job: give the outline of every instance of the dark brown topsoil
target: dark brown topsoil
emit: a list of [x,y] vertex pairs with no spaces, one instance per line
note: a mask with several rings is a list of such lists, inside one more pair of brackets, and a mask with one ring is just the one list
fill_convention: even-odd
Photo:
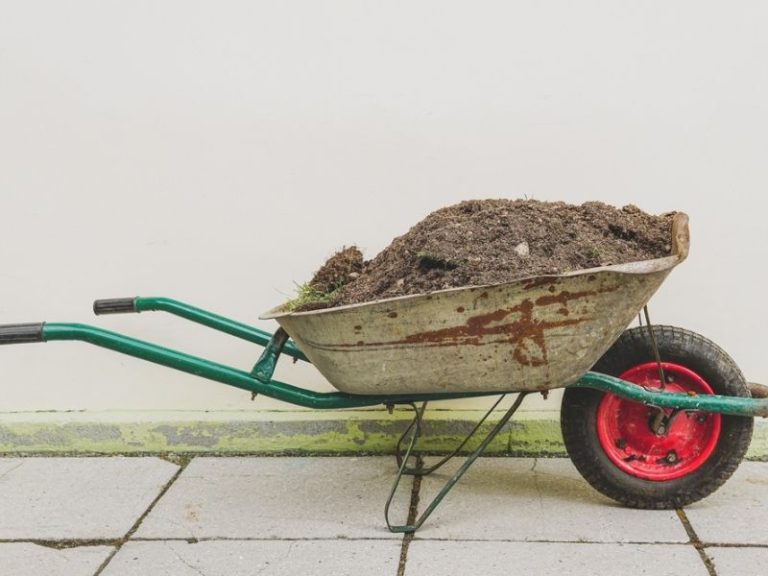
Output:
[[673,213],[656,216],[649,215],[632,205],[618,209],[599,202],[590,202],[577,206],[559,202],[499,199],[495,200],[473,200],[437,210],[395,240],[371,261],[362,262],[362,256],[356,248],[346,248],[330,259],[318,272],[310,284],[319,288],[342,286],[329,303],[330,307],[456,287],[502,283],[521,278],[669,256],[671,249],[671,224]]
[[331,293],[338,288],[348,283],[359,276],[363,269],[364,263],[362,252],[355,246],[343,248],[326,261],[326,262],[314,275],[309,284],[314,291],[321,294]]

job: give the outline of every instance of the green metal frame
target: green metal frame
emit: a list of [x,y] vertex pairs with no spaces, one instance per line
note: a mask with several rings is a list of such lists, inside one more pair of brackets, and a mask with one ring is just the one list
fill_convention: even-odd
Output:
[[593,372],[588,372],[570,387],[598,389],[621,397],[655,407],[710,412],[728,415],[754,417],[768,417],[768,399],[759,398],[713,395],[694,395],[660,392],[653,390],[604,374]]
[[[388,529],[395,533],[412,533],[417,531],[471,466],[484,452],[493,440],[503,429],[520,406],[528,392],[520,392],[512,405],[496,423],[477,448],[469,454],[457,471],[452,474],[418,518],[411,518],[404,524],[397,525],[392,523],[390,519],[390,508],[403,476],[425,476],[431,474],[456,455],[476,433],[482,423],[498,405],[506,395],[502,394],[486,413],[478,424],[455,450],[431,466],[425,467],[419,458],[415,467],[409,467],[408,462],[412,455],[416,443],[421,433],[426,402],[419,408],[411,404],[415,414],[411,424],[402,435],[398,442],[396,457],[399,465],[397,473],[385,505],[385,519]],[[407,449],[404,455],[399,451],[405,437],[411,434]]]
[[[250,373],[181,352],[88,325],[69,323],[44,323],[42,335],[44,341],[69,340],[78,340],[151,362],[233,386],[253,393],[260,394],[307,408],[328,409],[355,408],[385,404],[397,404],[437,399],[434,395],[425,394],[409,395],[388,395],[384,396],[352,395],[339,392],[322,393],[304,389],[271,379],[266,383],[254,377]],[[462,398],[485,395],[472,393],[441,394],[440,399]]]
[[[164,311],[265,347],[265,351],[250,373],[181,352],[88,325],[71,323],[46,323],[42,325],[42,341],[78,340],[245,390],[304,407],[316,409],[339,409],[386,405],[409,404],[426,401],[457,399],[495,395],[499,392],[469,392],[381,395],[357,395],[338,392],[315,392],[271,379],[279,356],[285,354],[297,360],[309,361],[281,330],[273,334],[172,299],[159,297],[133,299],[133,312]],[[768,399],[761,399],[712,395],[698,396],[653,391],[608,375],[588,371],[572,386],[594,388],[632,400],[659,407],[722,413],[730,415],[768,417]]]

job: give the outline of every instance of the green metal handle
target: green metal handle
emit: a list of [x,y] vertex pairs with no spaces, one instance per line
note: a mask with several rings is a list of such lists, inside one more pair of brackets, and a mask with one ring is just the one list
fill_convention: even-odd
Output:
[[43,328],[43,340],[78,340],[178,370],[300,406],[317,409],[332,409],[355,408],[379,405],[400,404],[436,399],[452,399],[491,395],[498,395],[498,392],[484,393],[466,393],[391,395],[355,395],[338,392],[322,393],[304,389],[274,380],[265,383],[254,378],[247,372],[167,348],[88,325],[64,323],[44,323]]
[[135,305],[136,297],[130,297],[128,298],[122,298],[102,299],[94,301],[93,306],[94,315],[96,315],[127,313],[132,313],[137,312]]
[[[202,325],[263,346],[267,346],[273,335],[268,332],[173,299],[162,297],[133,297],[131,298],[103,299],[94,302],[94,312],[97,314],[163,311]],[[291,342],[287,342],[283,348],[282,353],[298,360],[309,361],[303,353]]]
[[27,323],[25,324],[18,324],[0,325],[0,345],[27,343],[43,342],[43,323]]

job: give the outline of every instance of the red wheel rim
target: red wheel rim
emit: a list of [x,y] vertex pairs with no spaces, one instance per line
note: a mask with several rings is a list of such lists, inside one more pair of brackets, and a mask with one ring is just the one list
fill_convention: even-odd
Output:
[[[664,434],[658,436],[652,429],[651,424],[658,409],[606,393],[597,408],[596,419],[598,439],[605,454],[619,469],[633,476],[650,481],[667,481],[682,477],[695,471],[709,458],[717,443],[721,427],[721,418],[719,414],[694,411],[680,412],[674,415],[671,409],[664,410],[667,417],[672,417]],[[662,365],[667,381],[665,392],[676,393],[714,394],[712,388],[696,373],[681,365],[663,362]],[[620,378],[648,388],[661,388],[657,363],[650,362],[633,367],[622,374]]]

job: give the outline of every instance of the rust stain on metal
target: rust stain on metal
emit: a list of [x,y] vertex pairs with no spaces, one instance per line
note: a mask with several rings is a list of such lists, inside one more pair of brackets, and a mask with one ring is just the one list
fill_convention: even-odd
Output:
[[594,291],[571,292],[566,290],[556,294],[541,296],[535,300],[536,305],[544,306],[552,304],[559,304],[564,305],[571,300],[578,299],[588,296],[595,295]]
[[542,277],[533,278],[525,282],[523,286],[525,290],[529,290],[543,286],[547,284],[551,284],[556,281],[556,277],[548,276],[540,276]]
[[[597,290],[571,292],[566,290],[559,293],[541,296],[534,301],[528,298],[513,307],[505,308],[467,318],[464,324],[412,334],[398,340],[366,343],[359,341],[354,345],[340,344],[333,346],[334,349],[364,348],[368,350],[383,347],[399,347],[416,345],[430,347],[479,346],[490,344],[512,344],[512,356],[517,363],[526,366],[538,367],[548,364],[548,355],[545,336],[547,330],[577,325],[591,319],[587,307],[580,307],[580,317],[572,317],[567,305],[570,301],[579,300],[601,293],[615,291],[618,287],[609,287]],[[558,313],[563,319],[534,319],[534,312],[537,307],[543,307],[559,303]],[[486,291],[477,297],[488,297]],[[458,307],[457,311],[463,311],[463,307]]]
[[557,303],[565,306],[570,300],[576,300],[600,294],[609,293],[618,290],[619,286],[615,286],[611,287],[604,287],[598,290],[572,292],[565,290],[557,294],[542,296],[536,299],[535,304],[543,306]]
[[[520,305],[472,317],[463,325],[410,335],[403,339],[387,343],[394,345],[411,345],[415,344],[437,346],[471,345],[476,346],[482,345],[483,338],[496,335],[503,337],[493,342],[514,344],[512,355],[519,364],[535,367],[545,365],[548,361],[545,339],[545,330],[579,324],[587,320],[587,318],[575,318],[556,321],[548,320],[537,320],[532,317],[536,305],[529,299],[525,299]],[[519,317],[510,322],[502,323],[508,317],[516,313]]]

